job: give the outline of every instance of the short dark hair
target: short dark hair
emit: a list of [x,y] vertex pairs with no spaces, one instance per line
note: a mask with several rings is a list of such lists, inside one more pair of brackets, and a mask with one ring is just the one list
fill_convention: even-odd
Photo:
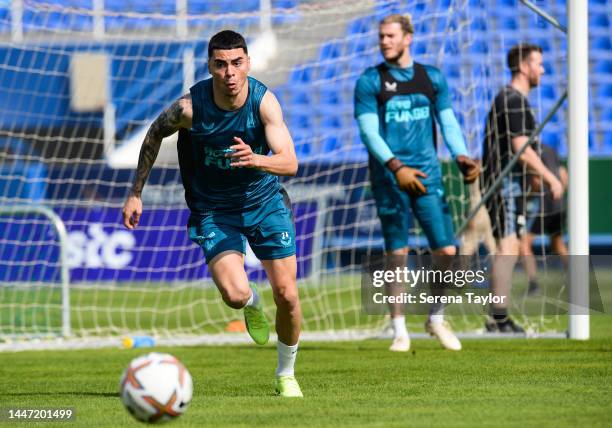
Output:
[[240,48],[244,50],[245,54],[248,54],[247,46],[244,37],[240,34],[231,30],[223,30],[212,37],[209,42],[208,47],[208,54],[209,58],[212,57],[214,49],[228,50]]
[[513,76],[519,72],[520,63],[528,59],[532,52],[537,52],[542,53],[542,49],[539,45],[527,43],[521,43],[512,47],[509,51],[507,57],[507,64]]

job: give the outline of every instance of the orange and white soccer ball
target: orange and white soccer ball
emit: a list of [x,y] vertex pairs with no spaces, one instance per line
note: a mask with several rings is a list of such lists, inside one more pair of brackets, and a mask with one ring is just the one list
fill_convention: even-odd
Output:
[[168,421],[176,418],[185,412],[192,398],[193,388],[191,375],[182,363],[175,357],[169,354],[153,352],[132,360],[122,376],[120,383],[120,394],[122,402],[130,413],[138,420],[151,423]]

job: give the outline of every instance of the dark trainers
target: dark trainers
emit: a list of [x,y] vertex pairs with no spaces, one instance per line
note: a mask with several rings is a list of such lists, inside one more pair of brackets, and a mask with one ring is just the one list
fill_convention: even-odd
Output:
[[492,317],[488,317],[488,318],[485,322],[485,326],[488,332],[499,333],[524,333],[525,331],[522,327],[516,324],[511,318],[507,317],[500,320],[496,320]]
[[529,281],[528,291],[527,294],[531,296],[536,296],[540,294],[540,290],[538,282],[531,280],[533,281]]

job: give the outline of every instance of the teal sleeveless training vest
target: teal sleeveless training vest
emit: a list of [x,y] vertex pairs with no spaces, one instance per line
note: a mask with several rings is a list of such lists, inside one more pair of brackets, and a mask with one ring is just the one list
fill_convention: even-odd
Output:
[[280,186],[278,177],[256,169],[230,167],[230,159],[224,156],[235,143],[233,137],[240,137],[246,143],[250,145],[254,153],[264,155],[270,152],[265,136],[259,112],[261,101],[267,89],[265,85],[252,77],[248,77],[249,92],[245,103],[239,110],[231,111],[222,110],[214,102],[213,97],[212,78],[200,81],[190,89],[192,99],[193,113],[192,128],[179,130],[178,146],[178,156],[187,205],[194,216],[200,216],[210,212],[243,210],[264,203],[278,193]]

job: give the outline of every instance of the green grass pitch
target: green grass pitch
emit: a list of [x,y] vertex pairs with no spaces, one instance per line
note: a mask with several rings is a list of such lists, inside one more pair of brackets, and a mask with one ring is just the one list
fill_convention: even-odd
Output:
[[[283,400],[272,395],[276,355],[275,346],[161,347],[154,350],[173,353],[184,362],[194,378],[194,398],[188,411],[170,426],[334,426],[466,426],[609,426],[612,410],[612,318],[608,315],[592,315],[592,339],[584,343],[560,339],[463,339],[464,350],[457,353],[442,350],[434,340],[413,340],[413,350],[405,355],[388,352],[389,340],[329,343],[302,343],[298,357],[297,375],[305,395],[304,400]],[[66,426],[142,426],[125,411],[118,397],[119,377],[130,360],[150,349],[105,349],[95,350],[0,353],[0,408],[74,407],[78,416]],[[200,333],[221,331],[232,313],[221,306],[217,290],[198,290],[187,288],[178,292],[162,292],[153,287],[149,292],[113,290],[72,290],[73,323],[83,328],[106,327],[116,325],[149,327],[160,323],[173,329],[201,323]],[[344,278],[346,283],[335,292],[321,293],[327,288],[301,288],[305,319],[312,319],[318,314],[326,316],[306,328],[344,328],[381,322],[382,317],[368,317],[359,313],[358,290],[346,288],[355,281]],[[40,302],[57,301],[57,290],[4,288],[0,292],[0,325],[33,325],[59,327],[59,309],[50,314],[23,303],[37,298]],[[183,310],[156,317],[147,308],[168,309],[193,301],[198,303],[192,309],[195,319]],[[611,274],[607,272],[600,278],[599,291],[604,302],[612,302]],[[422,331],[422,317],[411,317],[410,331]],[[566,326],[566,317],[552,317],[552,328]],[[459,330],[466,317],[452,316],[451,322]],[[95,307],[110,307],[113,311],[91,311]],[[267,304],[269,319],[273,319],[273,305]],[[0,426],[16,426],[16,422],[0,421]],[[271,303],[270,290],[264,290],[265,301]],[[517,290],[526,287],[525,281],[520,279]],[[352,306],[355,312],[336,312]],[[207,320],[216,320],[214,324],[203,324]],[[59,425],[45,421],[44,426]]]
[[[272,395],[276,354],[274,345],[155,348],[160,351],[173,353],[185,363],[194,377],[194,398],[186,414],[170,426],[307,426],[311,427],[326,426],[516,426],[609,426],[612,406],[612,317],[605,315],[591,316],[592,340],[585,342],[551,339],[463,340],[464,350],[457,353],[442,350],[434,340],[413,340],[413,351],[406,354],[389,353],[387,341],[374,341],[331,343],[303,343],[298,357],[297,374],[305,395],[304,399],[280,399]],[[123,408],[118,396],[118,383],[121,372],[132,358],[149,350],[103,349],[95,350],[0,353],[0,407],[76,407],[76,420],[66,426],[141,426]],[[19,426],[5,420],[1,426]],[[57,423],[44,422],[46,427]]]

